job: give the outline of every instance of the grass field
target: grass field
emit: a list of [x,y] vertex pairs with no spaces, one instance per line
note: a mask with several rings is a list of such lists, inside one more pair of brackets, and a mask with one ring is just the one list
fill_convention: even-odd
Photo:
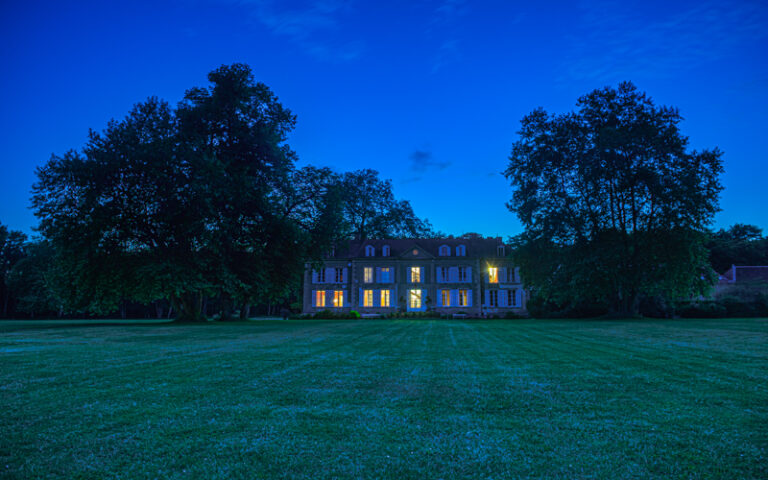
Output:
[[456,321],[436,320],[258,321],[234,324],[186,325],[160,324],[112,325],[0,322],[0,477],[21,478],[519,478],[768,478],[768,319],[658,321]]

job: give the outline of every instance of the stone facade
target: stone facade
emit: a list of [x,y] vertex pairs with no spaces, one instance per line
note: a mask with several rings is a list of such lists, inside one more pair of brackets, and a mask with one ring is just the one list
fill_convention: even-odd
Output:
[[507,257],[508,249],[499,238],[475,239],[406,239],[351,241],[337,247],[333,253],[327,256],[322,266],[307,265],[304,278],[303,313],[313,313],[324,310],[344,312],[355,310],[363,314],[386,314],[401,311],[433,311],[437,314],[466,314],[472,316],[503,315],[509,311],[525,315],[527,295],[521,282],[519,271]]

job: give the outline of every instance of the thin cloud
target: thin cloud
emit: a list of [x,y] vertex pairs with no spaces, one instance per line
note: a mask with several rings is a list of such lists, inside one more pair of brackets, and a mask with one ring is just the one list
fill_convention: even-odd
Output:
[[579,33],[568,39],[570,60],[566,61],[562,81],[583,80],[615,81],[633,77],[639,72],[651,72],[661,77],[669,76],[676,71],[693,68],[724,57],[741,45],[747,45],[765,36],[766,12],[758,3],[742,2],[734,4],[708,0],[683,11],[670,9],[670,13],[658,15],[651,19],[637,15],[637,5],[621,1],[589,2],[582,4],[582,12],[578,27]]
[[285,37],[317,60],[332,62],[346,62],[360,57],[364,49],[364,43],[360,40],[338,41],[331,40],[329,37],[341,28],[341,18],[351,10],[352,0],[311,0],[290,6],[278,0],[249,0],[238,3],[250,9],[250,13],[256,21],[270,30],[273,34]]
[[420,150],[416,149],[409,157],[411,161],[410,170],[419,173],[423,173],[432,170],[443,170],[450,166],[452,162],[444,161],[440,161],[433,159],[432,153],[427,150]]

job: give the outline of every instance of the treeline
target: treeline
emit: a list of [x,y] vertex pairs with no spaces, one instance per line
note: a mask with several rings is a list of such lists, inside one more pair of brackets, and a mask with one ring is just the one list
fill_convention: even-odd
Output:
[[172,314],[181,321],[199,321],[211,315],[226,321],[238,310],[243,317],[256,307],[285,307],[298,299],[305,262],[317,262],[339,239],[377,237],[427,237],[436,235],[428,221],[417,218],[409,202],[395,198],[390,181],[381,179],[375,170],[363,170],[341,173],[317,166],[296,167],[297,155],[286,142],[297,121],[293,113],[282,105],[266,85],[255,82],[249,66],[235,63],[209,73],[209,86],[190,88],[176,107],[154,97],[136,105],[123,120],[112,120],[102,132],[91,131],[85,147],[54,156],[36,172],[32,203],[41,236],[29,242],[23,234],[2,229],[3,317],[40,315],[157,316]]

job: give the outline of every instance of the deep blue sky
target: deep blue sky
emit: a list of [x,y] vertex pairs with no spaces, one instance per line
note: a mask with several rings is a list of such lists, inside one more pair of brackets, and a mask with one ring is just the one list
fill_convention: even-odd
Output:
[[599,87],[630,79],[659,103],[678,106],[686,120],[681,127],[695,148],[720,147],[725,153],[724,193],[715,226],[740,222],[757,224],[768,231],[768,7],[766,2],[670,1],[532,2],[488,1],[336,1],[207,0],[110,2],[68,2],[2,1],[0,14],[0,223],[30,232],[36,221],[28,207],[35,168],[54,154],[83,146],[89,127],[100,131],[110,118],[122,118],[135,103],[155,94],[175,104],[189,87],[206,84],[206,73],[222,64],[245,61],[299,118],[290,142],[304,163],[330,166],[340,171],[372,167],[394,181],[396,196],[410,200],[418,215],[429,218],[437,228],[453,235],[469,231],[505,236],[520,232],[519,222],[504,206],[511,190],[501,173],[522,117],[539,105],[554,113],[573,109],[578,96]]

